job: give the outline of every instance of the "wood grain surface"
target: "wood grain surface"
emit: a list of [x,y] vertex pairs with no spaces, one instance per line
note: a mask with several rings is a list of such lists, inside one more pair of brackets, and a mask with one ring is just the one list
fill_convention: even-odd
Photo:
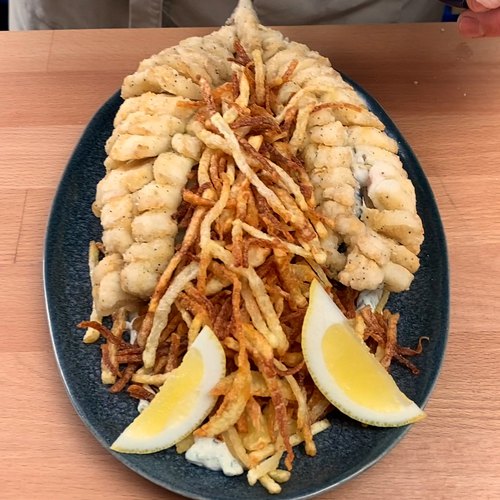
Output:
[[[429,418],[415,426],[397,446],[372,469],[322,498],[374,499],[392,497],[407,499],[500,499],[500,350],[497,308],[500,301],[500,39],[466,41],[459,38],[453,25],[425,25],[288,27],[283,30],[287,35],[316,49],[378,99],[398,125],[420,159],[436,195],[447,234],[450,255],[452,291],[450,337],[442,373],[427,408]],[[98,107],[119,87],[123,77],[133,71],[140,60],[190,35],[209,32],[204,29],[163,29],[0,33],[0,251],[0,315],[4,323],[0,345],[0,461],[0,498],[69,499],[164,499],[176,497],[131,472],[113,458],[97,443],[76,415],[65,392],[51,348],[42,292],[42,245],[51,200],[68,159],[84,127]]]

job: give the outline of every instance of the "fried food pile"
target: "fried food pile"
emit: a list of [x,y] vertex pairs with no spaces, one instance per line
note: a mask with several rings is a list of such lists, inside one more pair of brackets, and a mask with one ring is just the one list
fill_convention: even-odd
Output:
[[[125,79],[122,89],[124,100],[115,118],[113,133],[106,145],[106,176],[99,182],[93,208],[103,227],[102,243],[91,243],[90,262],[94,306],[84,341],[93,343],[102,335],[102,377],[114,393],[126,389],[133,397],[150,400],[205,325],[211,327],[225,348],[229,375],[214,389],[221,403],[194,435],[221,437],[239,460],[261,482],[271,493],[279,491],[279,481],[288,479],[294,456],[293,445],[305,440],[306,454],[315,455],[314,433],[324,429],[330,404],[316,388],[305,366],[299,341],[311,282],[317,278],[388,368],[393,358],[418,371],[406,358],[421,351],[398,346],[396,333],[397,315],[367,307],[357,312],[355,303],[360,290],[402,291],[408,288],[419,265],[418,254],[423,238],[423,226],[416,212],[414,189],[397,155],[397,145],[362,100],[321,55],[259,24],[249,2],[241,1],[230,24],[205,37],[190,38],[143,61],[136,72]],[[275,471],[284,452],[287,471]],[[113,315],[111,330],[102,325],[104,317]],[[139,332],[136,339],[123,336],[130,328]]]

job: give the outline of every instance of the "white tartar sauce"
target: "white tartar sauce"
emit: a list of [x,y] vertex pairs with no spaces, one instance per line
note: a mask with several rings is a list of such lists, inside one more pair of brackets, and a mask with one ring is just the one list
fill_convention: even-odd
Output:
[[136,341],[137,337],[137,331],[132,328],[129,329],[130,337],[130,344],[134,345]]
[[149,401],[144,399],[140,399],[137,408],[138,412],[141,413],[150,405]]
[[225,443],[216,439],[204,437],[202,438],[195,438],[195,443],[189,448],[185,454],[187,460],[199,466],[215,471],[221,470],[227,476],[243,475],[243,469],[239,462],[233,457]]
[[128,322],[127,320],[125,329],[128,330],[129,334],[129,340],[130,344],[134,345],[136,341],[138,333],[133,327],[132,325],[133,321]]
[[135,319],[139,316],[135,313],[131,313],[131,315],[126,322],[125,328],[129,333],[130,338],[129,339],[130,344],[135,344],[138,332],[133,328],[133,323]]
[[383,292],[383,288],[379,288],[374,290],[365,290],[360,293],[357,300],[357,308],[360,309],[367,305],[370,306],[374,312],[376,308],[381,299]]

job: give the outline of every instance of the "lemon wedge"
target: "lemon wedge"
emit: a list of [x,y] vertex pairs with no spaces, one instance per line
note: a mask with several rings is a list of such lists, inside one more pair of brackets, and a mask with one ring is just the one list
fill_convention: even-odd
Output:
[[425,417],[425,413],[412,401],[403,394],[391,376],[373,355],[360,337],[356,334],[345,316],[318,282],[314,280],[310,287],[309,304],[304,321],[302,333],[302,349],[307,367],[318,388],[329,401],[342,412],[356,420],[370,425],[382,427],[397,427],[417,421]]
[[187,352],[180,366],[172,371],[153,400],[122,433],[111,446],[112,450],[123,453],[147,454],[166,449],[180,441],[198,427],[211,411],[217,399],[209,391],[226,375],[225,354],[221,344],[210,328],[204,327]]

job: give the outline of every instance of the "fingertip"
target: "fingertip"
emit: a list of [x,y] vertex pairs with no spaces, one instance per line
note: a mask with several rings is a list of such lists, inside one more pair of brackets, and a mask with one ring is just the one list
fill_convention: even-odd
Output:
[[461,14],[459,18],[457,23],[459,32],[464,36],[470,38],[475,38],[484,36],[484,31],[482,26],[476,16],[468,12],[464,12],[466,13]]
[[482,5],[476,0],[467,0],[467,4],[472,12],[483,12],[486,10],[488,10],[488,8],[483,5]]
[[477,4],[478,8],[482,7],[483,11],[486,10],[492,10],[500,7],[500,0],[469,0],[471,1],[467,3],[473,3]]

